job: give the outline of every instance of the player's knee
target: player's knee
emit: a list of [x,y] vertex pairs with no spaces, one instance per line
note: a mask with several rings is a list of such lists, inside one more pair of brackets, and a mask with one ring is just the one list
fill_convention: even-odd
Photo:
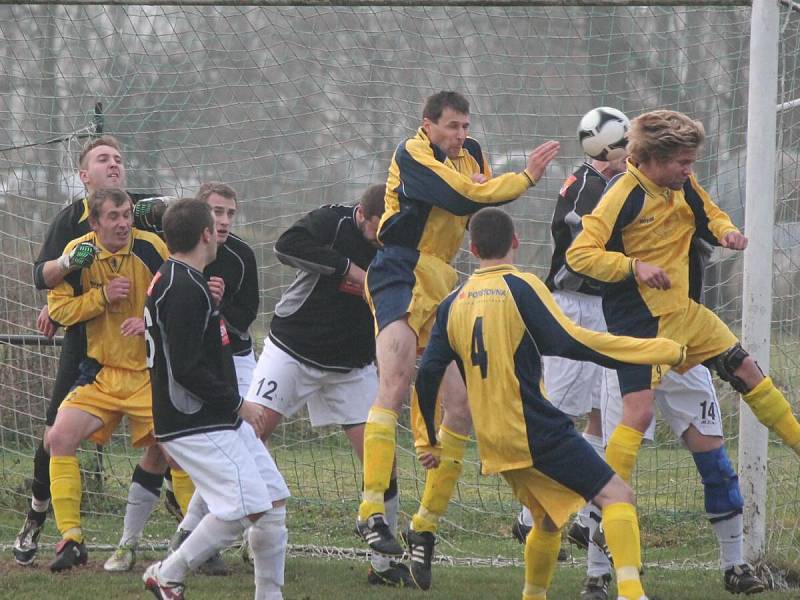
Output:
[[146,471],[152,473],[165,473],[167,466],[167,460],[159,445],[154,445],[147,448],[146,449],[139,462],[139,466]]
[[708,368],[715,370],[722,380],[727,382],[737,391],[741,393],[747,393],[765,376],[758,365],[743,348],[740,343],[738,343],[726,351],[702,363]]
[[593,500],[601,509],[610,504],[622,503],[635,504],[636,500],[635,493],[630,485],[617,475],[615,474],[596,496]]
[[626,395],[624,411],[622,422],[627,425],[639,431],[645,432],[650,424],[654,416],[654,411],[652,402],[641,401],[637,399],[631,400]]
[[738,477],[723,446],[709,452],[693,453],[693,457],[704,486],[705,506],[706,512],[710,514],[727,514],[741,512],[744,504],[738,481]]
[[47,449],[51,455],[60,456],[75,454],[79,445],[81,440],[76,438],[75,433],[67,428],[57,424],[46,434]]

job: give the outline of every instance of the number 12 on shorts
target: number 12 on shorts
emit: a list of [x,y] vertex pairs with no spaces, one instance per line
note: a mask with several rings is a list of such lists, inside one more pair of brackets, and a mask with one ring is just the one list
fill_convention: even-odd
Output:
[[258,388],[256,394],[262,398],[268,401],[274,401],[273,395],[277,388],[277,382],[273,380],[267,381],[266,378],[261,378],[258,382]]

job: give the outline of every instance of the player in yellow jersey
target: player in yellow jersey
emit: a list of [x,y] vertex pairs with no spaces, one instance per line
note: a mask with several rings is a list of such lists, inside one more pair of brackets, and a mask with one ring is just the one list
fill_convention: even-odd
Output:
[[[429,97],[424,104],[422,124],[414,136],[398,145],[389,168],[384,211],[377,236],[382,245],[368,270],[366,282],[368,298],[377,322],[376,352],[379,371],[379,390],[365,424],[364,457],[364,490],[357,521],[357,531],[375,552],[397,557],[404,552],[394,536],[395,523],[387,522],[383,497],[395,484],[390,480],[395,454],[397,416],[413,382],[417,350],[425,347],[437,306],[456,284],[458,275],[450,264],[460,246],[469,216],[483,206],[510,203],[537,182],[559,149],[558,142],[545,142],[529,155],[525,171],[492,177],[485,156],[478,142],[467,136],[470,122],[468,101],[459,93],[445,90]],[[465,402],[463,387],[453,366],[445,381],[443,427],[447,434],[442,441],[443,460],[438,468],[428,472],[421,504],[406,535],[412,560],[411,573],[416,585],[424,590],[431,586],[431,561],[437,526],[459,477],[465,442],[471,425],[467,411],[448,410],[449,403],[457,406]],[[417,441],[422,437],[412,398],[412,417]]]
[[[785,398],[744,349],[731,331],[714,313],[690,297],[688,250],[694,236],[733,250],[744,250],[749,242],[700,185],[692,170],[705,135],[702,124],[679,112],[658,109],[633,119],[629,134],[627,171],[615,180],[592,213],[583,217],[583,229],[566,253],[568,269],[605,284],[603,307],[609,332],[640,337],[664,336],[688,346],[688,361],[680,367],[681,372],[701,363],[713,369],[739,393],[760,421],[778,435],[794,451],[800,453],[800,426]],[[617,473],[629,482],[643,435],[652,418],[656,370],[630,366],[617,369],[623,401],[622,420],[608,439],[606,460]],[[740,503],[736,473],[716,437],[705,438],[709,448],[698,447],[704,440],[698,435],[686,444],[706,456],[697,463],[706,491],[706,504],[719,513],[734,511]],[[728,589],[738,586],[739,572],[726,573],[725,582]]]
[[85,563],[87,559],[80,519],[81,482],[76,450],[85,438],[105,445],[124,415],[130,422],[132,442],[136,448],[154,445],[150,385],[146,362],[143,314],[146,290],[152,277],[167,257],[167,248],[157,235],[132,229],[133,202],[123,190],[101,189],[92,192],[87,200],[91,232],[70,242],[63,251],[65,256],[82,243],[88,242],[97,249],[94,261],[87,267],[71,272],[48,295],[49,316],[66,327],[84,323],[88,356],[81,364],[81,375],[59,408],[54,424],[46,436],[51,456],[50,469],[52,504],[56,522],[63,539],[56,547],[56,558],[50,565],[51,571],[61,571]]
[[[518,244],[511,218],[498,208],[480,210],[470,221],[471,252],[480,259],[480,266],[464,285],[449,295],[438,309],[436,322],[418,372],[416,387],[430,445],[434,446],[444,431],[437,432],[434,416],[436,397],[446,367],[455,360],[464,378],[484,474],[501,473],[519,500],[532,511],[535,526],[526,539],[524,600],[544,600],[554,571],[561,538],[560,531],[572,513],[590,499],[602,508],[608,543],[614,555],[620,600],[639,600],[645,597],[639,578],[640,556],[638,524],[631,487],[611,470],[577,431],[570,418],[549,402],[544,388],[542,355],[558,355],[615,368],[627,363],[680,365],[686,349],[664,338],[644,340],[595,332],[575,325],[564,314],[543,282],[533,275],[519,271],[511,264]],[[440,461],[435,453],[421,453],[420,460],[428,469]]]

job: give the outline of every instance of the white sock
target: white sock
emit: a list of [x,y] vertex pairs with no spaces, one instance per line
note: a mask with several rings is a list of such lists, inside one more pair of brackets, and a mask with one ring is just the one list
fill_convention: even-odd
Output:
[[247,519],[232,521],[223,521],[211,514],[207,514],[177,550],[162,562],[161,571],[163,578],[169,581],[183,582],[188,571],[197,568],[215,553],[233,544],[239,537],[249,522]]
[[518,516],[519,521],[524,525],[528,527],[533,527],[533,519],[532,514],[526,506],[522,506],[522,507]]
[[726,570],[731,567],[736,565],[740,565],[745,562],[743,556],[743,515],[740,513],[726,518],[726,515],[709,514],[708,516],[719,543],[722,569]]
[[595,543],[590,543],[588,548],[587,565],[587,576],[592,577],[597,577],[608,574],[611,574],[612,570],[611,565],[606,556]]
[[33,494],[31,497],[31,506],[32,510],[40,513],[45,512],[48,510],[51,502],[49,498],[42,500],[37,499]]
[[195,491],[192,496],[185,515],[178,528],[187,531],[193,531],[209,511],[207,505],[199,493]]
[[254,600],[279,600],[283,598],[281,589],[284,584],[284,574],[288,533],[285,523],[286,515],[285,505],[268,511],[251,526],[248,533],[249,537],[250,551],[254,562],[256,591]]
[[[399,507],[399,492],[389,499],[385,499],[385,515],[386,521],[393,535],[397,536],[397,527]],[[373,551],[371,551],[370,561],[375,571],[382,572],[390,568],[393,557]]]
[[146,524],[160,497],[157,496],[137,482],[132,482],[129,491],[124,519],[124,524],[123,533],[119,545],[136,547]]

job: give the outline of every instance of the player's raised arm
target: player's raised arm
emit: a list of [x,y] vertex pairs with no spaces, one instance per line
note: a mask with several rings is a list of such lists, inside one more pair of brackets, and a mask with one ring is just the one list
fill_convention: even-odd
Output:
[[683,187],[687,203],[691,206],[695,215],[696,235],[714,245],[721,245],[727,247],[725,240],[729,234],[741,234],[728,215],[713,201],[708,193],[697,181],[696,177],[693,173]]
[[441,303],[437,311],[436,321],[432,331],[428,345],[425,350],[418,370],[415,386],[418,397],[420,409],[427,429],[429,446],[435,446],[437,442],[436,433],[435,411],[437,395],[446,369],[451,362],[457,359],[457,355],[450,345],[447,332],[448,313],[454,297],[455,291]]
[[545,285],[532,274],[506,275],[505,280],[514,297],[524,322],[542,354],[562,356],[576,360],[588,360],[610,368],[615,368],[628,364],[664,364],[676,366],[685,360],[685,347],[671,340],[663,338],[642,339],[597,332],[577,326],[565,316]]
[[347,271],[351,261],[330,245],[335,237],[340,217],[328,207],[322,207],[304,216],[281,235],[276,242],[275,247],[276,256],[280,262],[300,270],[327,276],[343,276]]
[[500,205],[513,201],[538,181],[547,166],[558,152],[559,144],[553,141],[546,142],[535,149],[529,157],[525,171],[518,173],[507,173],[490,179],[484,183],[476,183],[471,177],[460,173],[447,166],[431,147],[427,140],[413,138],[401,143],[396,150],[393,162],[397,164],[399,183],[403,194],[416,200],[440,207],[455,215],[468,215],[487,205]]

